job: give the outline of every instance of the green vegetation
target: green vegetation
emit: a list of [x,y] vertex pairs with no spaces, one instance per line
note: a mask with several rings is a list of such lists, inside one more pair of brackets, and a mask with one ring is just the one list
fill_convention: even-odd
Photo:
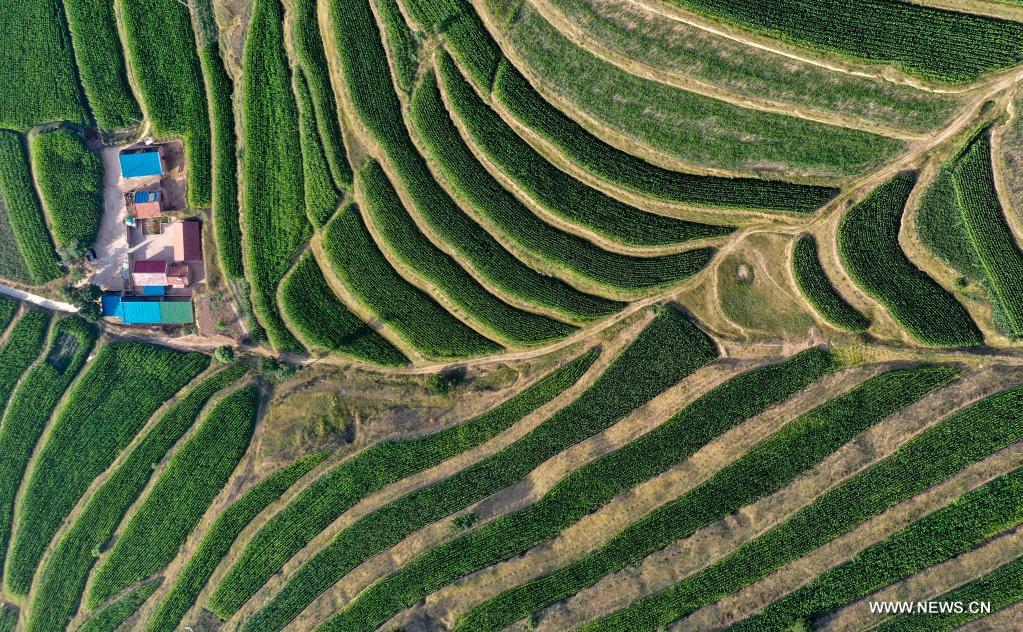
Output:
[[[830,187],[803,185],[779,181],[694,175],[661,168],[616,148],[589,133],[586,129],[549,104],[506,59],[501,63],[494,86],[493,98],[503,106],[522,124],[556,147],[574,163],[593,175],[617,187],[643,195],[667,201],[711,207],[757,209],[798,213],[812,213],[836,195],[837,189]],[[477,108],[487,107],[478,103]]]
[[953,297],[909,260],[899,246],[898,235],[904,207],[916,180],[916,173],[906,172],[891,179],[849,210],[839,227],[838,244],[842,260],[850,275],[865,291],[884,305],[895,319],[911,336],[924,344],[955,347],[977,346],[982,343],[981,334],[967,312]]
[[797,621],[811,621],[834,609],[945,560],[975,548],[1004,530],[1023,523],[1023,470],[1014,470],[957,499],[949,505],[918,520],[899,532],[861,551],[849,561],[825,573],[732,628],[738,632],[769,629],[783,629]]
[[116,632],[125,621],[135,613],[160,585],[160,580],[154,580],[142,584],[122,596],[115,601],[95,613],[78,628],[78,632]]
[[733,228],[700,224],[645,212],[588,187],[552,165],[524,141],[493,111],[486,106],[463,78],[449,57],[442,55],[438,57],[438,69],[452,110],[466,128],[477,148],[507,177],[545,209],[563,220],[580,225],[611,240],[638,246],[673,244],[696,239],[724,236],[732,232]]
[[410,93],[416,77],[419,61],[416,49],[417,45],[413,34],[401,14],[396,0],[382,0],[376,4],[381,16],[384,35],[396,83],[403,92]]
[[[500,22],[502,41],[519,68],[541,94],[569,104],[579,112],[572,117],[627,151],[638,142],[667,157],[688,164],[760,174],[772,179],[782,172],[829,178],[863,173],[906,149],[903,141],[790,116],[748,109],[634,75],[581,49],[548,22],[526,2],[511,18]],[[506,0],[486,0],[474,6],[493,14],[508,12]]]
[[89,499],[66,533],[57,542],[51,555],[46,559],[36,587],[32,592],[31,607],[28,614],[28,630],[41,631],[56,629],[72,617],[80,601],[91,569],[98,559],[94,552],[100,550],[112,535],[131,505],[143,491],[153,474],[154,467],[192,426],[203,408],[215,394],[239,379],[247,371],[242,365],[223,370],[198,385],[160,417],[152,428],[110,476]]
[[243,245],[247,276],[251,284],[254,309],[277,351],[302,351],[302,346],[288,330],[281,318],[276,301],[276,289],[312,231],[304,212],[304,182],[297,109],[284,48],[283,13],[279,0],[255,0],[244,49],[242,91],[242,127],[244,151],[242,158],[242,204],[245,229]]
[[476,87],[484,94],[491,92],[494,79],[502,59],[501,51],[488,33],[477,15],[472,11],[468,11],[451,22],[444,35],[452,55],[466,71],[467,75]]
[[50,320],[48,312],[37,310],[28,310],[11,329],[0,348],[0,411],[3,411],[17,384],[21,377],[42,350]]
[[272,502],[278,499],[302,477],[326,458],[326,452],[308,455],[278,470],[245,492],[241,498],[233,503],[219,516],[206,533],[195,552],[178,576],[171,588],[146,623],[146,632],[157,632],[176,629],[182,618],[193,604],[215,570],[243,529]]
[[208,607],[224,620],[235,612],[297,552],[345,511],[361,499],[386,485],[426,469],[493,438],[556,397],[578,381],[599,355],[595,349],[549,374],[515,396],[476,418],[420,439],[403,442],[388,442],[376,444],[331,471],[309,486],[287,507],[275,516],[253,537],[211,598]]
[[378,249],[355,207],[351,206],[339,211],[323,232],[323,244],[333,272],[365,307],[415,349],[427,357],[436,358],[458,358],[497,352],[501,347],[468,327],[448,313],[432,298],[408,282],[396,272]]
[[428,74],[422,78],[410,101],[410,116],[413,127],[425,146],[425,154],[435,166],[435,171],[488,222],[501,232],[506,239],[554,267],[560,267],[616,291],[630,292],[661,287],[680,282],[703,268],[713,251],[709,249],[699,249],[673,255],[646,258],[624,255],[603,250],[591,242],[544,222],[497,182],[477,160],[459,134],[442,102],[435,77]]
[[291,75],[298,109],[301,149],[303,167],[305,208],[309,220],[316,227],[323,227],[337,209],[341,196],[334,184],[325,156],[316,124],[315,113],[306,80],[301,70],[297,70]]
[[216,245],[222,269],[228,278],[237,279],[244,277],[242,242],[239,219],[235,121],[232,102],[233,86],[224,66],[219,47],[217,29],[213,13],[212,0],[191,0],[190,4],[192,8],[199,39],[198,56],[209,100],[212,146],[212,190],[211,207]]
[[86,375],[77,383],[48,431],[23,490],[17,510],[17,524],[5,567],[5,588],[13,594],[25,595],[30,587],[35,569],[50,540],[93,479],[108,467],[158,407],[208,366],[211,358],[197,353],[184,353],[136,342],[108,344],[98,353]]
[[141,94],[145,112],[153,125],[153,133],[164,136],[179,135],[183,137],[188,164],[188,202],[192,207],[208,208],[211,200],[211,150],[210,121],[202,72],[188,7],[175,0],[149,0],[143,3],[127,0],[114,0],[125,37],[126,54],[130,62],[135,84]]
[[142,113],[129,84],[126,66],[115,20],[113,2],[109,0],[64,0],[62,3],[66,14],[80,79],[97,125],[103,130],[108,131],[141,126]]
[[740,547],[719,561],[671,588],[638,601],[623,610],[592,625],[588,629],[612,630],[629,629],[654,629],[686,616],[724,595],[731,594],[851,529],[871,517],[939,483],[968,465],[1020,439],[1023,434],[1023,388],[1016,388],[989,397],[944,419],[910,440],[889,456],[829,490],[779,526]]
[[285,315],[294,331],[309,345],[345,354],[369,362],[386,366],[398,366],[407,364],[407,358],[390,343],[348,310],[338,299],[327,283],[314,256],[310,253],[303,257],[282,283],[280,302]]
[[574,331],[575,327],[513,307],[492,294],[460,266],[456,260],[439,249],[419,230],[414,220],[406,211],[386,175],[377,163],[371,161],[359,174],[358,183],[365,200],[365,210],[376,227],[379,237],[401,264],[423,277],[447,299],[501,341],[515,345],[532,345],[549,343],[565,337]]
[[3,604],[0,608],[0,632],[14,632],[18,621],[18,611],[12,604]]
[[2,194],[0,194],[0,278],[25,283],[32,282],[26,263],[19,250],[17,238],[9,220],[8,213],[3,203]]
[[[792,422],[695,489],[638,521],[594,554],[572,563],[569,570],[531,582],[488,612],[508,625],[533,609],[554,602],[643,557],[727,515],[759,497],[782,486],[864,430],[959,375],[954,369],[917,369],[884,373]],[[523,552],[550,538],[628,489],[676,463],[667,453],[661,462],[654,454],[667,452],[663,444],[647,438],[661,433],[659,428],[619,451],[573,472],[534,505],[430,550],[364,592],[323,626],[324,630],[372,629],[386,622],[391,616],[458,578]]]
[[318,127],[328,164],[336,185],[340,190],[352,185],[353,175],[344,147],[338,117],[338,113],[316,13],[316,0],[295,0],[293,4],[294,10],[294,45],[296,55],[300,63],[312,97]]
[[5,88],[0,95],[0,127],[23,130],[40,123],[63,120],[84,124],[88,122],[89,116],[80,90],[62,6],[58,0],[20,0],[5,6],[3,26],[5,33],[0,39],[0,82]]
[[951,83],[969,83],[986,74],[1016,65],[1023,56],[1023,25],[993,18],[944,10],[889,0],[862,0],[852,5],[839,0],[771,0],[754,5],[738,0],[671,0],[676,4],[716,20],[722,20],[762,34],[814,50],[848,57],[871,64],[892,64],[907,73],[926,79]]
[[92,350],[97,334],[95,330],[80,320],[72,317],[60,321],[53,327],[50,338],[51,356],[56,351],[72,354],[58,367],[48,359],[38,363],[30,369],[14,393],[0,425],[0,450],[5,456],[0,465],[0,550],[6,552],[10,536],[16,495],[23,478],[34,448],[61,397],[81,369]]
[[[446,516],[461,510],[515,483],[543,462],[571,446],[606,429],[651,399],[718,356],[714,343],[680,313],[666,307],[630,347],[626,349],[582,395],[511,445],[441,481],[413,492],[364,517],[339,533],[337,537],[290,577],[286,586],[246,623],[245,632],[280,630],[318,595],[362,562],[396,544],[412,533]],[[452,561],[466,551],[451,552]],[[376,594],[376,588],[370,588],[363,596]],[[452,564],[449,569],[456,572],[462,567]],[[323,625],[332,629],[335,619]],[[365,604],[360,598],[352,603]],[[366,628],[377,627],[367,622]]]
[[19,302],[5,296],[0,296],[0,336],[4,332],[14,317],[19,307]]
[[81,136],[67,128],[36,135],[31,142],[32,165],[35,172],[54,238],[60,251],[72,259],[80,257],[95,241],[103,214],[103,168],[99,155],[86,145]]
[[871,322],[845,301],[829,280],[820,262],[816,240],[812,235],[806,234],[799,238],[793,248],[793,276],[802,294],[827,322],[838,328],[857,333],[866,331]]
[[175,453],[144,501],[128,522],[90,585],[88,602],[92,605],[102,603],[123,589],[157,572],[172,559],[230,477],[248,448],[256,422],[260,396],[257,385],[249,385],[230,394],[216,404],[184,445]]
[[12,227],[19,251],[35,284],[40,285],[60,277],[61,272],[34,187],[29,169],[29,165],[21,136],[15,133],[0,130],[0,197],[7,212],[7,219]]

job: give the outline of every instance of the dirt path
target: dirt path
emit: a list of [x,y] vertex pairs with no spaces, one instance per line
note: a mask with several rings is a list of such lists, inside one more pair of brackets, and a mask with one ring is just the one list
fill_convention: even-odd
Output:
[[71,313],[78,313],[78,308],[68,303],[58,301],[42,296],[34,294],[12,287],[6,285],[0,284],[0,294],[4,295],[45,308],[50,310]]

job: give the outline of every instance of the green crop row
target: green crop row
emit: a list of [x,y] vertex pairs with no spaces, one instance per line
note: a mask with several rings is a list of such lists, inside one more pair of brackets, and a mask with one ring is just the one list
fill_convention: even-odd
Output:
[[246,526],[271,503],[277,500],[302,477],[326,458],[326,451],[305,456],[278,470],[245,492],[241,498],[233,503],[214,521],[186,565],[178,575],[169,591],[146,622],[145,631],[150,632],[161,632],[177,629],[182,619],[204,588],[220,562]]
[[108,344],[98,353],[86,375],[78,381],[52,423],[25,484],[18,504],[16,526],[4,570],[5,589],[14,594],[23,595],[27,593],[37,566],[50,541],[69,513],[96,476],[107,468],[157,409],[210,364],[210,357],[197,353],[184,353],[136,342]]
[[292,76],[293,87],[295,91],[300,135],[300,143],[303,167],[305,207],[307,216],[313,226],[319,228],[326,224],[337,209],[341,196],[335,185],[330,172],[317,127],[312,100],[304,74],[300,69],[296,69]]
[[866,331],[871,322],[851,306],[837,291],[828,278],[820,261],[816,239],[812,235],[806,234],[799,238],[793,249],[793,276],[803,295],[827,322],[841,329],[858,333]]
[[904,207],[916,180],[916,173],[907,172],[894,177],[852,208],[843,219],[839,229],[838,239],[841,258],[850,275],[865,291],[884,305],[899,324],[914,338],[928,345],[958,347],[975,346],[982,344],[982,336],[967,311],[946,291],[925,273],[913,265],[900,248],[898,237]]
[[280,300],[283,311],[292,329],[306,344],[341,353],[376,364],[387,366],[400,366],[408,363],[407,358],[389,342],[364,323],[341,302],[327,283],[314,256],[310,253],[304,256],[282,283]]
[[32,280],[24,259],[21,255],[18,242],[3,202],[2,195],[0,193],[0,278],[29,284]]
[[379,443],[363,451],[314,482],[253,536],[210,600],[207,607],[223,619],[229,618],[274,574],[315,536],[361,499],[386,485],[427,469],[491,439],[540,407],[550,402],[578,381],[597,358],[599,351],[592,350],[549,374],[513,397],[477,417],[452,428],[410,441]]
[[[498,621],[510,624],[533,609],[548,605],[651,553],[722,518],[787,483],[870,426],[957,376],[956,370],[918,369],[890,372],[874,378],[797,419],[690,492],[651,513],[616,536],[596,552],[562,570],[529,583],[489,611]],[[371,630],[384,623],[396,613],[459,578],[522,553],[548,539],[642,481],[676,463],[670,459],[660,461],[647,455],[667,449],[658,442],[647,443],[645,435],[635,443],[571,474],[534,505],[488,524],[480,529],[433,548],[367,590],[323,626],[323,630]]]
[[82,124],[89,123],[89,117],[74,70],[74,59],[61,4],[58,0],[21,0],[5,5],[3,28],[5,33],[0,37],[0,85],[7,86],[0,94],[0,127],[24,130],[41,123],[64,120]]
[[211,150],[210,121],[200,61],[191,22],[189,7],[175,0],[152,0],[142,3],[129,0],[115,0],[119,19],[125,36],[124,41],[136,86],[141,94],[146,115],[153,125],[153,131],[159,135],[179,135],[183,137],[188,166],[188,202],[192,207],[208,208],[211,198]]
[[1,336],[13,319],[19,307],[19,302],[5,296],[0,296],[0,334]]
[[931,566],[976,548],[1002,531],[1019,525],[1023,520],[1023,470],[1016,469],[955,500],[945,507],[917,520],[901,531],[859,552],[850,560],[821,575],[797,590],[729,629],[737,631],[782,630],[795,623],[812,621],[835,609],[913,575]]
[[115,19],[113,3],[109,0],[63,0],[79,75],[94,118],[100,129],[110,131],[141,126],[142,113],[129,84],[127,70]]
[[375,225],[380,238],[401,264],[421,275],[450,301],[502,342],[518,345],[546,344],[565,337],[574,331],[575,327],[513,307],[492,294],[460,266],[456,260],[436,247],[418,228],[414,220],[403,207],[398,195],[378,163],[370,162],[358,174],[358,183],[365,200],[365,210]]
[[53,349],[67,342],[76,345],[62,370],[47,361],[40,362],[30,369],[13,395],[0,427],[0,449],[5,456],[0,473],[0,551],[7,551],[14,511],[15,499],[33,451],[61,397],[84,365],[95,343],[97,332],[79,319],[72,317],[61,321],[52,329],[50,344]]
[[35,284],[40,285],[58,278],[62,275],[46,225],[43,213],[33,185],[22,137],[16,133],[0,130],[0,198],[13,231],[19,251]]
[[990,291],[998,305],[996,313],[1007,332],[1015,338],[1023,338],[1023,256],[1013,234],[1006,221],[995,184],[991,160],[990,130],[986,130],[971,143],[957,160],[951,174],[951,179],[956,201],[971,245],[984,272]]
[[93,494],[65,534],[57,542],[53,551],[45,562],[36,587],[32,592],[31,607],[28,613],[27,630],[40,631],[58,629],[73,616],[82,596],[91,569],[98,559],[92,553],[105,545],[132,504],[142,492],[153,474],[153,464],[159,463],[180,438],[190,429],[206,403],[218,392],[239,379],[246,369],[240,365],[224,370],[199,384],[159,418],[152,428],[103,484]]
[[534,214],[494,179],[479,162],[460,136],[443,104],[434,74],[426,74],[417,86],[410,101],[410,121],[425,148],[425,154],[432,162],[437,173],[486,220],[517,246],[556,267],[561,267],[613,290],[626,292],[656,288],[678,283],[703,268],[713,253],[711,249],[699,249],[678,254],[656,257],[637,257],[605,251],[591,242],[546,223]]
[[401,13],[396,0],[379,0],[376,5],[380,13],[386,43],[389,53],[394,76],[398,87],[407,94],[412,90],[419,64],[415,38]]
[[91,616],[78,628],[78,632],[116,632],[127,619],[137,612],[142,605],[156,590],[160,584],[160,578],[142,584],[120,597]]
[[339,533],[335,539],[292,575],[282,590],[246,623],[245,632],[280,630],[321,593],[367,559],[397,544],[407,536],[519,481],[533,469],[560,452],[608,428],[648,401],[715,358],[717,351],[712,341],[681,314],[667,307],[579,398],[556,413],[511,445],[443,480],[409,494],[364,517]]
[[11,329],[0,350],[0,411],[3,411],[19,380],[41,351],[45,340],[50,321],[49,312],[38,310],[27,310]]
[[546,20],[530,3],[523,3],[503,21],[494,16],[510,13],[508,0],[476,0],[473,5],[498,25],[503,50],[537,90],[568,115],[611,144],[663,164],[667,161],[706,168],[754,174],[773,180],[783,173],[825,179],[860,174],[880,166],[908,148],[905,141],[783,114],[742,107],[631,73],[582,48]]
[[351,185],[353,180],[353,173],[344,147],[335,99],[317,17],[316,0],[294,0],[294,42],[296,55],[301,64],[312,98],[317,121],[327,161],[337,187],[343,189]]
[[0,607],[0,632],[14,632],[18,622],[18,611],[12,604],[5,604]]
[[310,236],[311,228],[305,213],[303,169],[297,107],[291,88],[288,62],[285,55],[283,13],[279,0],[257,0],[254,5],[243,54],[242,105],[242,128],[244,151],[242,159],[242,200],[244,231],[243,247],[254,308],[274,347],[280,351],[301,351],[301,345],[288,330],[281,318],[276,301],[277,286],[292,265],[302,245]]
[[489,285],[524,304],[534,305],[582,322],[589,322],[603,317],[618,308],[616,304],[583,293],[555,278],[541,274],[522,263],[460,209],[435,180],[411,140],[401,115],[402,110],[389,76],[386,57],[373,16],[365,0],[347,3],[332,2],[333,22],[342,73],[353,108],[360,119],[382,146],[398,187],[406,192],[419,216],[458,259],[473,269]]
[[398,274],[379,250],[362,220],[356,207],[350,206],[338,212],[323,233],[323,245],[333,273],[360,302],[411,346],[425,356],[433,358],[459,358],[489,354],[501,350],[500,346],[484,337],[458,320],[439,305],[434,299],[411,284]]
[[470,80],[484,94],[490,93],[503,58],[500,49],[487,32],[480,19],[473,10],[456,18],[445,30],[445,37],[451,54],[465,70]]
[[439,54],[438,69],[448,101],[453,113],[463,124],[474,145],[507,177],[550,213],[566,221],[580,225],[609,239],[637,246],[672,244],[697,239],[723,236],[732,232],[733,228],[699,224],[646,212],[621,202],[585,185],[552,165],[519,136],[492,110],[478,96],[448,56]]
[[47,213],[54,238],[59,248],[71,258],[75,258],[93,245],[99,229],[104,207],[103,194],[103,167],[99,155],[86,145],[81,136],[67,129],[60,129],[39,134],[31,140],[32,164]]
[[940,421],[906,443],[889,456],[829,490],[783,523],[737,549],[724,558],[669,589],[637,601],[626,608],[589,626],[586,630],[656,630],[726,595],[732,594],[860,524],[869,518],[939,483],[968,465],[1023,438],[1023,388],[1016,388],[989,397]]
[[910,74],[926,79],[951,83],[969,83],[988,73],[1017,65],[1023,55],[1023,25],[994,18],[938,9],[890,0],[864,0],[851,4],[838,0],[770,0],[753,4],[738,0],[671,0],[676,4],[716,20],[720,20],[809,49],[846,56],[871,64],[891,64]]
[[671,202],[719,208],[752,209],[798,213],[812,213],[835,196],[839,190],[831,187],[805,185],[769,180],[703,176],[664,169],[616,148],[591,134],[584,128],[548,103],[508,61],[502,61],[494,84],[493,97],[523,125],[556,147],[575,164],[612,185],[642,195]]
[[194,432],[173,456],[138,509],[127,523],[90,584],[88,599],[90,605],[102,603],[130,585],[156,573],[172,560],[216,497],[228,482],[248,448],[255,427],[260,399],[259,388],[255,385],[248,385],[226,396],[214,406]]
[[220,50],[211,0],[192,0],[190,4],[198,33],[198,57],[209,100],[211,131],[211,156],[212,160],[211,207],[217,249],[221,265],[226,276],[233,279],[244,277],[238,202],[238,176],[232,82],[225,69]]

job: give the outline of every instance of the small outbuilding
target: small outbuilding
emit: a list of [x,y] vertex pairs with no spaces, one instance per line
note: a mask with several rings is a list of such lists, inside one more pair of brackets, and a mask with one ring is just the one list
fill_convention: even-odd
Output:
[[165,261],[144,260],[134,261],[132,272],[132,279],[133,283],[136,287],[151,286],[169,286],[168,275],[169,262]]
[[173,223],[168,229],[168,233],[173,231],[173,256],[175,261],[190,262],[202,262],[201,229],[201,222],[192,220]]
[[129,208],[129,215],[139,219],[143,219],[156,218],[162,216],[162,199],[159,191],[135,191],[131,196],[131,204]]
[[127,179],[158,176],[162,176],[164,172],[162,157],[159,149],[122,150],[119,155],[122,178]]

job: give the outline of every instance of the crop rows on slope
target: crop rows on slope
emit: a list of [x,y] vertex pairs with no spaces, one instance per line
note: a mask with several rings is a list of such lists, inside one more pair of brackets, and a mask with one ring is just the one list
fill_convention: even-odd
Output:
[[152,428],[109,477],[91,496],[68,530],[58,541],[44,564],[38,583],[32,592],[27,629],[33,631],[55,630],[72,617],[81,599],[91,569],[98,560],[92,552],[102,548],[113,534],[131,505],[142,492],[153,474],[154,468],[174,445],[193,425],[203,407],[218,392],[239,379],[246,370],[244,366],[234,366],[220,372],[199,384],[159,418]]
[[18,611],[12,604],[5,604],[0,607],[0,632],[14,632],[18,621]]
[[223,619],[228,618],[295,554],[313,538],[358,501],[386,485],[427,469],[491,439],[540,407],[548,403],[579,380],[596,359],[599,351],[593,349],[542,378],[518,394],[477,417],[452,428],[415,440],[376,444],[335,468],[313,483],[253,536],[230,571],[221,582],[207,606]]
[[416,351],[429,358],[463,358],[493,353],[502,349],[499,345],[485,338],[443,309],[434,299],[411,284],[397,273],[380,251],[368,231],[356,207],[350,206],[340,210],[325,228],[323,234],[323,246],[333,272],[356,298],[381,321],[389,326]]
[[380,14],[383,32],[395,81],[400,89],[407,94],[412,90],[418,68],[419,60],[416,49],[416,43],[413,35],[400,11],[396,0],[381,0],[376,3]]
[[188,202],[192,207],[208,208],[211,198],[211,142],[209,114],[201,67],[189,11],[176,0],[149,0],[143,3],[130,0],[117,0],[117,14],[123,29],[125,46],[135,83],[141,95],[147,117],[152,122],[154,133],[161,135],[179,135],[183,137],[188,164]]
[[115,19],[113,3],[109,0],[63,0],[62,4],[66,15],[79,76],[93,116],[99,128],[107,132],[141,125],[142,113],[129,84],[127,70]]
[[303,257],[282,283],[280,300],[282,308],[293,330],[306,344],[341,353],[376,364],[387,366],[398,366],[407,364],[408,360],[400,351],[351,312],[337,297],[326,281],[314,256],[310,253]]
[[[794,421],[703,484],[643,518],[592,555],[571,565],[568,570],[531,583],[492,611],[502,623],[510,624],[535,607],[545,606],[662,547],[732,513],[749,502],[784,485],[867,428],[955,377],[956,370],[919,369],[890,372],[876,377]],[[645,461],[645,455],[661,447],[643,439],[572,474],[534,505],[432,549],[367,590],[323,626],[323,630],[373,630],[399,612],[454,580],[523,552],[557,535],[560,531],[628,489],[673,464],[672,459]]]
[[577,165],[599,178],[613,185],[638,194],[672,202],[711,207],[766,210],[799,213],[812,213],[836,195],[838,189],[822,186],[803,185],[779,181],[694,175],[664,169],[617,149],[589,133],[584,128],[548,103],[506,59],[501,64],[494,84],[493,98],[503,106],[522,124],[555,146]]
[[160,580],[156,579],[139,585],[89,617],[76,631],[81,632],[116,632],[127,619],[137,612],[142,605],[156,590],[160,584]]
[[865,331],[870,325],[870,321],[852,307],[838,292],[828,278],[820,262],[816,239],[811,235],[807,234],[800,237],[796,242],[793,249],[793,276],[802,294],[826,321],[838,328],[857,333]]
[[459,134],[442,102],[435,76],[427,73],[421,80],[410,99],[410,120],[425,147],[425,153],[457,194],[467,200],[483,218],[519,247],[547,262],[617,291],[646,290],[679,282],[703,268],[712,252],[709,248],[659,257],[635,257],[606,251],[590,242],[542,221],[496,181],[477,160]]
[[358,181],[365,203],[365,210],[375,226],[381,240],[401,263],[423,277],[450,301],[499,340],[515,345],[532,345],[549,343],[565,337],[574,331],[576,327],[513,307],[491,293],[461,267],[456,260],[439,249],[421,232],[402,204],[400,199],[379,164],[372,161],[360,171]]
[[872,64],[893,64],[908,73],[927,79],[951,83],[965,83],[977,80],[982,75],[1018,64],[1023,53],[1023,25],[994,18],[944,10],[891,0],[864,0],[851,4],[838,0],[770,0],[753,4],[737,0],[670,0],[676,4],[713,18],[736,24],[747,29],[812,49],[851,57]]
[[52,537],[93,479],[110,465],[157,408],[209,365],[209,357],[198,353],[187,354],[136,342],[108,344],[98,353],[87,374],[77,383],[48,431],[33,468],[28,476],[17,509],[17,524],[4,569],[5,588],[13,594],[25,595],[31,585],[35,569]]
[[752,173],[775,179],[780,172],[801,174],[808,177],[831,178],[861,174],[880,165],[908,148],[905,141],[858,130],[834,126],[784,114],[746,108],[635,75],[584,50],[546,20],[530,3],[525,3],[505,19],[496,18],[509,12],[507,0],[477,0],[473,5],[495,23],[494,30],[509,58],[539,92],[554,99],[560,109],[601,137],[631,152],[636,146],[665,159],[712,169]]
[[35,284],[40,285],[60,277],[61,273],[29,170],[29,165],[21,136],[16,133],[0,130],[0,198],[14,234],[19,251]]
[[294,10],[294,48],[308,85],[327,162],[336,185],[340,190],[352,185],[353,175],[344,146],[338,116],[337,106],[330,80],[329,72],[316,13],[316,0],[295,0],[293,4]]
[[279,0],[255,0],[243,55],[242,104],[242,131],[244,148],[241,173],[244,236],[243,243],[247,277],[251,283],[254,308],[275,349],[282,351],[301,351],[301,345],[288,330],[281,318],[276,301],[277,286],[292,265],[302,244],[311,235],[311,228],[305,213],[303,167],[299,146],[298,114],[284,48],[283,13]]
[[321,227],[327,223],[337,208],[341,198],[332,178],[316,124],[314,108],[306,79],[300,68],[293,72],[292,79],[298,110],[298,117],[303,168],[305,209],[308,219],[316,227]]
[[835,609],[921,571],[928,567],[975,548],[1004,530],[1023,523],[1023,470],[1017,469],[955,500],[947,506],[919,519],[901,531],[859,552],[854,558],[827,572],[730,629],[740,632],[769,629],[784,629],[798,621],[812,621]]
[[647,597],[592,625],[591,630],[656,629],[688,615],[725,595],[732,594],[860,524],[869,518],[939,483],[974,462],[1023,438],[1023,388],[1018,387],[989,397],[945,418],[906,443],[889,456],[829,490],[783,523],[739,548],[715,563],[671,588]]
[[50,319],[48,312],[37,310],[28,310],[13,326],[0,348],[0,411],[3,411],[19,380],[40,352],[45,341]]
[[102,603],[127,587],[157,572],[171,561],[215,498],[226,484],[249,446],[256,422],[260,396],[257,385],[248,385],[226,396],[213,407],[195,431],[173,456],[139,508],[128,521],[91,583],[88,601],[91,605]]
[[637,246],[674,244],[696,239],[717,237],[729,234],[732,228],[699,224],[646,212],[623,203],[585,185],[553,166],[515,133],[504,121],[481,100],[448,56],[439,54],[438,69],[448,101],[453,113],[465,127],[472,143],[506,176],[549,212],[564,220],[584,227],[611,240]]
[[606,429],[677,382],[714,359],[718,353],[712,341],[677,311],[667,309],[638,337],[580,397],[509,446],[443,480],[409,494],[364,517],[339,533],[337,537],[290,577],[286,586],[246,623],[245,632],[279,630],[303,610],[313,599],[367,559],[393,546],[416,531],[489,496],[519,481],[533,469],[562,451]]
[[23,130],[40,123],[64,120],[85,124],[89,118],[74,69],[74,61],[61,4],[58,0],[20,0],[5,4],[4,17],[4,33],[0,40],[0,85],[5,87],[0,96],[0,127]]
[[989,131],[976,138],[959,158],[951,173],[951,179],[956,201],[971,245],[984,271],[988,285],[1000,308],[996,311],[1005,329],[1015,338],[1023,338],[1023,255],[1005,219],[996,188],[992,169]]
[[19,307],[19,302],[6,296],[0,296],[0,336],[1,336],[14,317]]
[[9,217],[0,192],[0,278],[28,284],[32,280],[25,261],[20,252],[16,234],[9,220]]
[[581,292],[559,280],[536,272],[511,255],[488,233],[461,210],[435,180],[411,140],[401,115],[402,110],[389,75],[386,57],[372,12],[364,0],[348,3],[331,2],[332,19],[343,77],[349,98],[357,116],[383,148],[398,187],[406,192],[419,216],[460,262],[472,268],[490,286],[522,303],[544,308],[581,322],[590,322],[613,313],[620,305]]
[[32,165],[35,171],[41,197],[45,205],[52,232],[57,245],[72,258],[92,246],[98,232],[103,212],[103,168],[99,155],[87,146],[82,137],[66,128],[36,135],[31,142]]
[[278,470],[245,492],[241,498],[230,505],[213,523],[203,537],[196,550],[178,575],[169,591],[146,622],[145,631],[150,632],[160,632],[176,629],[184,616],[191,607],[223,558],[246,526],[271,503],[279,498],[297,481],[326,458],[326,452],[307,455]]
[[842,261],[853,279],[868,293],[884,305],[895,319],[913,338],[927,345],[958,347],[976,346],[982,343],[981,335],[967,311],[946,291],[925,273],[913,265],[900,248],[898,237],[904,207],[916,180],[916,173],[906,172],[891,179],[849,210],[839,227],[838,240]]
[[212,0],[192,0],[191,5],[198,32],[198,57],[209,100],[211,135],[212,180],[211,185],[211,207],[216,245],[221,265],[226,276],[234,279],[243,278],[244,272],[238,202],[238,168],[236,152],[235,119],[232,100],[233,86],[224,66],[219,45],[213,11]]
[[62,320],[53,327],[50,342],[51,347],[72,341],[75,346],[73,353],[61,371],[46,360],[37,364],[29,370],[13,395],[0,427],[0,450],[5,455],[0,465],[0,551],[6,551],[10,537],[16,496],[35,446],[61,397],[84,365],[92,350],[97,334],[96,330],[75,317]]

